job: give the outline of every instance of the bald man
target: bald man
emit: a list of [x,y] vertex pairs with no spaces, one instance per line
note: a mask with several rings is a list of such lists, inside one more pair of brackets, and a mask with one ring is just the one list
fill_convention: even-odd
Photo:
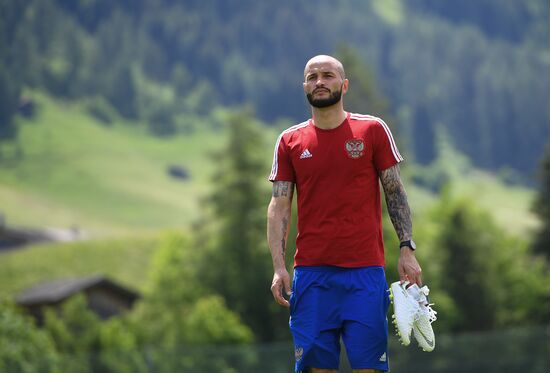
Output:
[[[273,184],[272,196],[268,209],[268,240],[273,261],[274,273],[271,289],[276,303],[290,308],[290,327],[295,346],[295,372],[334,373],[338,370],[341,338],[344,343],[351,366],[356,373],[388,371],[388,327],[386,315],[389,304],[389,291],[385,276],[384,248],[382,234],[380,184],[384,187],[389,214],[396,232],[401,241],[398,267],[401,280],[421,285],[421,270],[414,253],[416,246],[412,238],[412,221],[406,193],[401,180],[398,165],[403,159],[388,127],[381,119],[370,115],[354,114],[345,111],[343,99],[350,86],[342,63],[331,56],[319,55],[309,60],[305,66],[303,88],[312,112],[311,118],[282,132],[276,143],[271,173],[269,179]],[[298,198],[298,230],[292,287],[285,259],[294,187]]]

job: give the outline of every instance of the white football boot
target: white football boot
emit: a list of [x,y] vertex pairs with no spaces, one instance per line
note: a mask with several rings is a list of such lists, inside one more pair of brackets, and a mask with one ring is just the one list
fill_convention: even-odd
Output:
[[406,346],[410,345],[410,338],[416,313],[418,312],[419,307],[418,303],[407,290],[408,282],[400,283],[399,281],[391,284],[390,289],[390,295],[393,305],[394,313],[392,316],[394,325],[395,325],[397,334],[402,344]]
[[428,297],[429,289],[426,285],[419,289],[416,284],[409,287],[408,290],[418,301],[419,309],[416,315],[413,325],[413,334],[419,345],[425,352],[430,352],[434,350],[435,346],[435,335],[431,324],[438,319],[436,316],[437,312],[430,307],[434,304],[429,304]]
[[394,309],[393,322],[396,328],[397,334],[402,344],[406,346],[410,345],[410,337],[412,332],[420,346],[423,350],[428,352],[433,350],[435,346],[435,339],[431,323],[436,320],[436,313],[431,307],[427,300],[429,290],[427,286],[420,288],[415,284],[412,285],[408,282],[400,283],[399,281],[391,284],[390,291]]

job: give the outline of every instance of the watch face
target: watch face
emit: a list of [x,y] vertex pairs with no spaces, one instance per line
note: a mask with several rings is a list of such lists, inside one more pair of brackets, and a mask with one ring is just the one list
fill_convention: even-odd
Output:
[[412,250],[416,250],[416,244],[412,239],[410,240],[401,242],[400,247],[406,247],[404,246],[411,248]]

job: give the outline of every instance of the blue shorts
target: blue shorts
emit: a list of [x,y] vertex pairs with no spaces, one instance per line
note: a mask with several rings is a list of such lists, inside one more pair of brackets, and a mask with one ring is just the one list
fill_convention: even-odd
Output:
[[290,300],[290,328],[294,340],[296,364],[295,371],[299,372],[307,368],[338,369],[340,357],[340,338],[344,343],[352,369],[372,369],[389,371],[387,346],[388,342],[388,322],[386,316],[390,301],[388,288],[383,267],[344,268],[331,266],[321,266],[307,267],[303,266],[294,268],[293,290]]

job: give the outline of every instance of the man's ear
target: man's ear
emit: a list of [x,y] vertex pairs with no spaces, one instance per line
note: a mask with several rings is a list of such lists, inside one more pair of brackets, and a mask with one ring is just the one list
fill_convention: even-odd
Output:
[[342,85],[342,94],[346,94],[348,90],[349,86],[349,81],[348,79],[344,79],[344,81]]

